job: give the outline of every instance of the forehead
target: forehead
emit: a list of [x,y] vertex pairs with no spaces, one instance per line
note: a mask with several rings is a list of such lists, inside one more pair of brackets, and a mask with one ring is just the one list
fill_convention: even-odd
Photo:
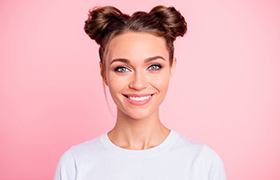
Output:
[[107,53],[107,58],[106,58],[109,62],[116,58],[123,58],[128,59],[132,61],[143,61],[143,59],[145,59],[149,57],[158,56],[162,56],[167,60],[169,55],[164,38],[153,35],[154,34],[139,32],[127,32],[120,35],[118,35],[111,40],[108,46]]

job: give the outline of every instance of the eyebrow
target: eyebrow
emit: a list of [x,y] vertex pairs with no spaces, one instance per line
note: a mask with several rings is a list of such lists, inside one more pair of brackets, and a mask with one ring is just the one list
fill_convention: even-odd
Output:
[[[161,56],[154,56],[152,57],[147,58],[143,61],[146,63],[157,59],[161,59],[165,61],[167,60]],[[114,64],[113,63],[118,61],[126,63],[127,63],[131,62],[127,59],[123,58],[115,58],[117,59],[113,59],[110,64]]]

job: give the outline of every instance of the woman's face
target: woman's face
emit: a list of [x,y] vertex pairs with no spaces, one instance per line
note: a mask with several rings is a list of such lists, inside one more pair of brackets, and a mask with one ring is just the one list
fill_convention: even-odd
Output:
[[143,119],[153,117],[158,115],[159,106],[165,97],[168,87],[169,81],[175,65],[175,60],[173,60],[173,64],[170,68],[169,55],[165,41],[162,37],[158,37],[148,33],[132,32],[127,32],[113,38],[110,42],[104,59],[105,67],[101,65],[101,69],[103,73],[103,79],[110,91],[112,97],[117,106],[118,114],[127,117],[134,119]]

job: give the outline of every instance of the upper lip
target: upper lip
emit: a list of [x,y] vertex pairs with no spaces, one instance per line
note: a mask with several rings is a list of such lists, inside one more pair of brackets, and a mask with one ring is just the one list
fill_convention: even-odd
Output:
[[153,93],[146,93],[144,94],[123,94],[124,96],[131,97],[143,97],[153,95]]

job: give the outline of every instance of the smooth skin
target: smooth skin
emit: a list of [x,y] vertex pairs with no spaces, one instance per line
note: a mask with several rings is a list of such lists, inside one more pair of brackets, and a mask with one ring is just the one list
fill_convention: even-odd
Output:
[[[161,123],[159,116],[159,108],[166,95],[168,88],[170,79],[174,71],[176,63],[176,59],[173,60],[173,64],[170,66],[169,53],[167,49],[165,40],[161,37],[156,36],[152,34],[143,32],[126,32],[113,38],[109,43],[105,54],[103,63],[105,64],[100,63],[101,73],[104,82],[108,87],[112,97],[117,107],[117,120],[113,129],[107,133],[109,138],[115,145],[123,148],[133,150],[141,150],[150,148],[158,145],[163,142],[168,135],[170,130]],[[140,106],[129,103],[127,98],[123,94],[154,94],[148,103]]]

